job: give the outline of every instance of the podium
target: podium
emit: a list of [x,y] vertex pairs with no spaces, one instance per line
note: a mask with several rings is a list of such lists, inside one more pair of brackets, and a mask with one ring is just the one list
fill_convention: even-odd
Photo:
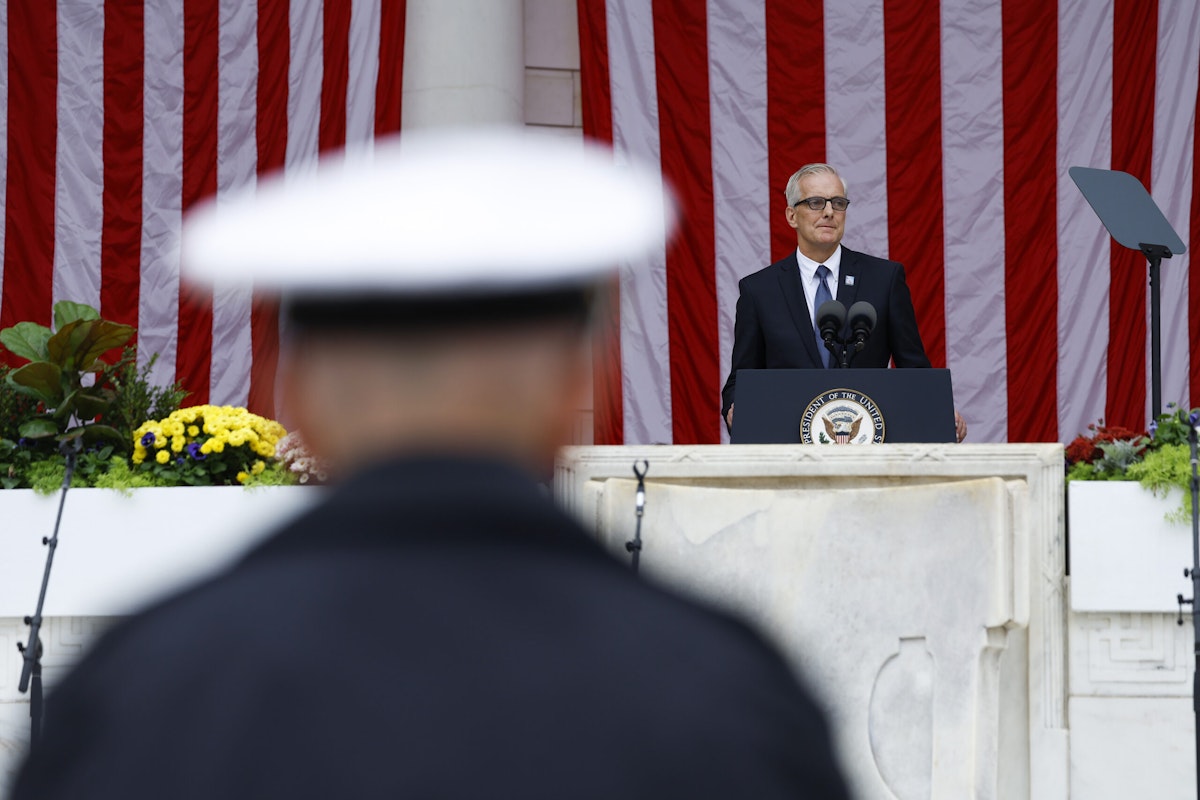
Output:
[[952,443],[956,441],[952,387],[949,369],[765,369],[738,371],[731,443],[740,444],[812,443],[817,444],[912,443]]
[[[640,578],[669,585],[743,616],[772,639],[819,697],[830,716],[836,747],[857,799],[874,800],[920,797],[936,800],[1063,800],[1072,794],[1067,698],[1066,617],[1062,445],[885,444],[878,447],[805,447],[777,445],[572,447],[560,453],[554,485],[558,501],[587,524],[619,560],[630,562],[625,547],[641,524]],[[633,464],[647,470],[641,516]],[[1139,641],[1129,644],[1128,659],[1136,660]]]

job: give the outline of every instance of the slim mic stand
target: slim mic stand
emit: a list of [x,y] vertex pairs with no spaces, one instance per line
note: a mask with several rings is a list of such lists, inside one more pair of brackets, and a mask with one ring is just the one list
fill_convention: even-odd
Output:
[[847,343],[844,339],[836,334],[831,333],[824,338],[824,344],[831,354],[831,364],[830,368],[842,368],[844,369],[849,367],[849,359]]
[[23,656],[23,665],[18,687],[20,693],[30,692],[30,712],[31,722],[30,753],[34,751],[40,739],[44,709],[41,659],[43,654],[43,647],[40,639],[44,602],[52,567],[66,497],[82,445],[80,436],[60,442],[60,451],[65,457],[65,471],[53,533],[49,538],[43,537],[42,543],[48,547],[45,566],[35,613],[30,617],[25,617],[24,622],[30,626],[29,643],[18,643],[17,647]]
[[639,567],[640,554],[642,547],[641,529],[645,503],[645,492],[644,479],[648,471],[648,461],[643,459],[640,471],[636,460],[633,466],[633,472],[638,481],[636,492],[636,526],[634,538],[625,544],[625,550],[631,554],[631,566],[634,573],[638,573]]
[[846,369],[850,368],[850,363],[853,357],[865,347],[865,341],[851,340],[844,339],[834,334],[824,342],[838,368]]

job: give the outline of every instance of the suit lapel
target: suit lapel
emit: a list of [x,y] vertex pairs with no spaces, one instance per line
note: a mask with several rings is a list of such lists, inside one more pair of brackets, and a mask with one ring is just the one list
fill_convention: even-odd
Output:
[[856,300],[859,287],[861,283],[861,269],[862,265],[857,252],[848,249],[843,246],[841,260],[839,268],[839,285],[837,289],[836,298],[840,303],[848,309]]
[[809,308],[804,293],[797,257],[794,252],[780,263],[778,278],[782,295],[795,324],[801,341],[813,363],[819,366],[821,361],[816,342],[812,319],[812,313]]

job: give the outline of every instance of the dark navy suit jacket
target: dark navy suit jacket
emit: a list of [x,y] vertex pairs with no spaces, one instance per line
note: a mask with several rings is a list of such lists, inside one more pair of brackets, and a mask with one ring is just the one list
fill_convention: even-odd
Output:
[[657,588],[608,555],[526,475],[497,461],[437,457],[397,460],[360,474],[226,572],[113,628],[48,698],[44,740],[17,780],[13,800],[115,800],[485,798],[536,800],[631,798],[847,798],[822,714],[777,653],[746,625]]
[[[823,368],[812,324],[812,315],[805,297],[797,257],[794,251],[785,258],[740,280],[730,372],[722,394],[722,418],[734,401],[737,371],[741,369],[785,368]],[[857,301],[869,301],[877,311],[876,328],[865,348],[854,357],[851,366],[858,368],[886,368],[891,360],[898,367],[927,368],[931,366],[920,338],[911,297],[901,264],[861,253],[843,247],[835,298],[848,308]]]

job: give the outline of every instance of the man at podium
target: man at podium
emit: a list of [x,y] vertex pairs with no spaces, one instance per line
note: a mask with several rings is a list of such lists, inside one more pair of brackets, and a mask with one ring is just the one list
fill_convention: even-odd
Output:
[[[844,180],[830,164],[806,164],[789,178],[785,189],[787,222],[797,233],[797,251],[740,280],[730,373],[722,393],[722,414],[728,426],[732,427],[735,385],[738,369],[814,369],[836,366],[816,327],[815,312],[824,302],[835,299],[847,307],[862,300],[874,306],[878,321],[865,347],[854,358],[853,366],[860,368],[886,368],[890,362],[901,368],[931,368],[922,342],[902,264],[854,251],[841,246],[849,201]],[[956,435],[960,442],[966,435],[966,424],[956,412]]]

